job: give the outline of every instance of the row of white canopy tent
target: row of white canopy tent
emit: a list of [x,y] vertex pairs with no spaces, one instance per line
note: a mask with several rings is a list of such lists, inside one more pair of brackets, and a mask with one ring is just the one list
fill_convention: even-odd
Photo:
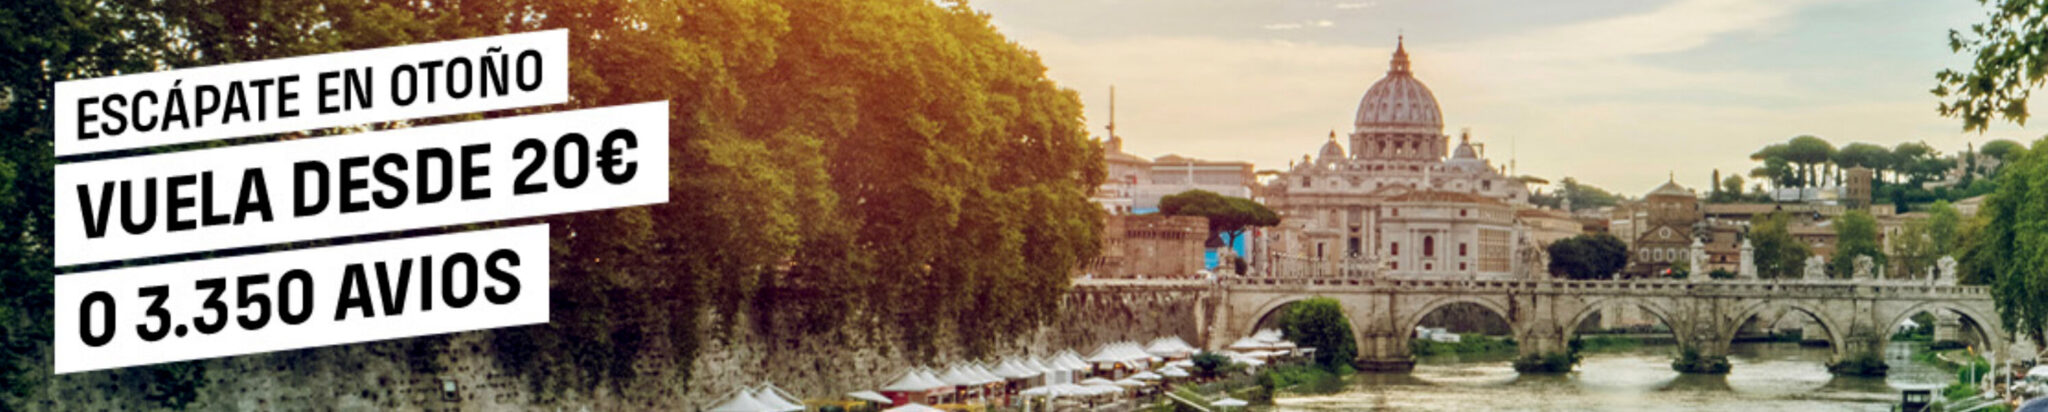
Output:
[[1144,352],[1159,357],[1171,359],[1180,359],[1190,357],[1200,351],[1177,336],[1168,336],[1155,339],[1146,346]]
[[1295,343],[1285,340],[1279,330],[1273,329],[1267,329],[1256,332],[1251,336],[1239,339],[1226,348],[1239,351],[1268,351],[1275,352],[1288,351],[1298,348]]
[[770,383],[766,383],[754,388],[743,388],[727,396],[725,400],[705,412],[793,412],[806,410],[803,404],[794,396]]
[[1145,369],[1150,363],[1159,359],[1148,353],[1136,343],[1127,341],[1106,344],[1086,359],[1089,363],[1097,365],[1112,365],[1121,364],[1134,369]]
[[[1096,396],[1122,392],[1123,387],[1145,386],[1144,380],[1159,380],[1165,378],[1185,378],[1189,374],[1181,367],[1172,367],[1153,372],[1142,372],[1115,382],[1100,379],[1093,385],[1075,383],[1076,374],[1091,370],[1095,363],[1122,363],[1141,371],[1162,358],[1177,358],[1191,355],[1197,350],[1178,337],[1164,337],[1152,341],[1150,345],[1142,347],[1133,342],[1120,342],[1104,346],[1086,361],[1073,349],[1063,350],[1048,357],[1010,357],[994,363],[967,362],[950,366],[942,372],[928,367],[911,368],[878,391],[883,392],[916,393],[925,398],[955,394],[961,390],[976,390],[1000,383],[1015,381],[1041,384],[1022,393],[1026,396]],[[875,392],[857,392],[849,395],[856,398],[886,402],[887,397]],[[980,395],[985,400],[988,393],[957,393],[962,397]],[[910,403],[901,407],[909,407],[918,404]],[[1101,362],[1095,359],[1115,359]]]

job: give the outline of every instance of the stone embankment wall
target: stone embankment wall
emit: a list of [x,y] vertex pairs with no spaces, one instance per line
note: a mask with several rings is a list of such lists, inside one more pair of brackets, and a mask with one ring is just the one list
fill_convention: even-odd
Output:
[[[630,363],[631,378],[608,380],[592,391],[559,388],[589,386],[557,384],[576,375],[605,376],[604,368],[555,359],[554,364],[519,368],[549,372],[514,373],[493,343],[495,331],[480,331],[433,338],[369,343],[199,361],[204,367],[196,397],[186,407],[196,410],[698,410],[738,387],[768,381],[804,397],[830,397],[852,391],[876,389],[907,367],[922,365],[943,367],[963,356],[958,348],[941,348],[937,356],[912,358],[890,344],[869,344],[867,331],[840,330],[831,337],[763,337],[745,328],[734,328],[728,337],[704,339],[686,377],[666,340],[655,339]],[[1176,335],[1201,347],[1199,319],[1207,319],[1206,291],[1185,288],[1176,290],[1133,287],[1080,287],[1063,299],[1060,319],[1037,331],[1011,332],[998,355],[1047,355],[1070,348],[1087,355],[1101,344],[1124,340],[1145,342],[1159,336]],[[53,377],[42,401],[31,407],[54,410],[159,410],[145,367]],[[646,335],[659,336],[664,331],[647,331]]]

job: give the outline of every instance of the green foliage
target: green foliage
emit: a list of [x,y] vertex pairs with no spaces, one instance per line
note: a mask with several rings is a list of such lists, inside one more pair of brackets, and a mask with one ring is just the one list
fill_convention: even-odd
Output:
[[1964,131],[1986,131],[1992,119],[1998,118],[2024,125],[2029,116],[2027,102],[2033,88],[2039,86],[2048,74],[2048,64],[2039,51],[2048,46],[2048,13],[2039,2],[2027,0],[1982,0],[1987,12],[1982,22],[1971,25],[1967,32],[1955,30],[1949,31],[1949,46],[1952,52],[1973,57],[1972,65],[1963,69],[1943,69],[1935,74],[1937,85],[1930,92],[1946,101],[1939,104],[1939,111],[1945,116],[1961,118]]
[[1525,355],[1513,361],[1513,368],[1520,373],[1563,373],[1570,372],[1575,364],[1580,360],[1580,356],[1574,352],[1556,353],[1534,354]]
[[1627,262],[1627,246],[1618,238],[1606,233],[1595,233],[1578,235],[1556,241],[1545,247],[1551,259],[1548,268],[1551,274],[1572,279],[1611,279]]
[[1810,255],[1806,245],[1792,236],[1789,231],[1791,216],[1783,212],[1772,213],[1753,216],[1748,236],[1752,244],[1755,262],[1757,266],[1759,277],[1767,279],[1786,278],[1797,278],[1803,275],[1804,261]]
[[1255,382],[1266,394],[1276,394],[1283,390],[1312,394],[1324,394],[1340,392],[1345,388],[1342,376],[1352,373],[1348,366],[1335,370],[1309,365],[1285,365],[1263,369],[1255,378]]
[[1726,356],[1708,356],[1702,355],[1695,349],[1689,347],[1682,350],[1672,364],[1672,369],[1682,373],[1713,374],[1725,374],[1732,368]]
[[[580,390],[636,378],[629,363],[646,350],[665,348],[690,365],[701,342],[747,328],[764,339],[827,338],[851,325],[900,341],[909,356],[956,345],[976,354],[991,349],[1003,335],[965,331],[1024,330],[1050,320],[1074,270],[1099,252],[1099,210],[1086,199],[1103,178],[1100,149],[1087,135],[1077,94],[1050,81],[1037,55],[995,31],[988,17],[961,4],[905,0],[640,1],[370,2],[337,0],[227,1],[212,2],[116,0],[101,2],[10,3],[0,14],[0,47],[13,63],[0,65],[0,190],[0,303],[0,410],[33,396],[48,368],[51,213],[51,83],[71,79],[558,28],[570,29],[569,103],[520,113],[668,100],[671,108],[670,202],[656,206],[545,217],[553,229],[554,320],[546,325],[492,332],[492,347],[534,357],[496,359],[542,386]],[[420,120],[427,124],[508,113]]]
[[1357,348],[1350,324],[1340,303],[1336,299],[1318,296],[1290,304],[1280,320],[1280,327],[1285,338],[1302,346],[1315,348],[1313,363],[1333,372],[1347,366],[1357,357]]
[[1460,342],[1441,342],[1425,339],[1412,339],[1410,344],[1411,352],[1415,357],[1432,356],[1448,354],[1467,354],[1494,353],[1510,351],[1516,348],[1516,344],[1511,338],[1494,338],[1486,335],[1473,333],[1460,334]]
[[1909,222],[1899,236],[1893,238],[1891,254],[1898,258],[1899,269],[1892,272],[1899,276],[1924,276],[1926,270],[1944,256],[1953,256],[1964,241],[1960,238],[1963,222],[1959,212],[1946,201],[1937,201],[1928,208],[1929,218]]
[[2006,165],[1999,178],[2004,183],[1987,199],[1978,216],[1987,220],[1974,236],[1964,259],[1965,273],[1989,284],[2004,326],[2017,335],[2031,337],[2037,344],[2044,343],[2043,327],[2048,324],[2048,272],[2040,269],[2048,266],[2048,142],[2036,141],[2031,149],[2012,155],[2014,161]]
[[1736,277],[1737,273],[1721,268],[1717,268],[1710,271],[1708,274],[1711,279],[1732,279]]
[[1870,256],[1876,266],[1885,266],[1887,257],[1881,250],[1879,239],[1879,231],[1876,220],[1869,213],[1859,210],[1852,210],[1831,222],[1837,234],[1837,246],[1830,263],[1830,271],[1835,277],[1848,278],[1853,272],[1853,262],[1856,256]]
[[1555,208],[1561,208],[1563,200],[1569,199],[1573,210],[1589,209],[1615,205],[1623,198],[1606,190],[1580,182],[1571,177],[1565,177],[1560,180],[1555,194],[1545,194],[1539,193],[1531,196],[1530,201],[1537,205]]
[[1865,352],[1851,356],[1828,366],[1830,372],[1841,375],[1862,376],[1884,376],[1890,368],[1878,354]]
[[155,402],[168,409],[184,409],[197,398],[198,390],[205,385],[206,366],[202,363],[197,361],[182,362],[144,366],[119,372],[127,373],[132,381],[126,383],[137,386],[145,401]]
[[2008,156],[2020,153],[2025,151],[2027,147],[2020,143],[2009,139],[1996,139],[1985,143],[1983,146],[1978,148],[1979,153],[2002,160],[2009,160]]
[[1642,342],[1638,339],[1624,336],[1591,335],[1581,337],[1573,342],[1575,352],[1599,352],[1628,350],[1641,346]]
[[1231,364],[1231,359],[1224,355],[1217,353],[1207,351],[1203,351],[1193,355],[1190,359],[1196,369],[1194,371],[1197,376],[1205,378],[1213,378],[1221,375],[1225,368]]
[[1242,198],[1223,196],[1213,192],[1195,189],[1164,197],[1160,201],[1160,212],[1167,215],[1188,216],[1202,216],[1208,219],[1211,236],[1220,236],[1232,245],[1241,233],[1250,227],[1271,226],[1279,224],[1279,218],[1276,213],[1258,202]]

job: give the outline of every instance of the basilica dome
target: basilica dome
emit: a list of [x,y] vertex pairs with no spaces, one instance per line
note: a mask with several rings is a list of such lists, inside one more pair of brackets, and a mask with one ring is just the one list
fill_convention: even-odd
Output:
[[1356,114],[1356,126],[1362,132],[1372,129],[1406,129],[1420,127],[1440,132],[1442,128],[1441,112],[1432,92],[1421,82],[1413,77],[1404,44],[1397,44],[1397,49],[1394,53],[1390,69],[1385,77],[1374,83],[1362,98]]
[[1335,132],[1332,131],[1329,140],[1320,150],[1317,160],[1319,162],[1343,160],[1346,156],[1344,150],[1339,144],[1336,139]]

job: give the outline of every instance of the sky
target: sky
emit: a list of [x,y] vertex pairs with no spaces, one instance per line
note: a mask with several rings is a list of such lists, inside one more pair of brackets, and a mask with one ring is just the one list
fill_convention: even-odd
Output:
[[1287,1],[1207,0],[980,0],[969,4],[990,14],[999,30],[1042,57],[1053,80],[1080,93],[1091,132],[1101,136],[1109,118],[1110,86],[1116,88],[1116,123],[1127,152],[1150,158],[1172,153],[1207,159],[1251,161],[1260,169],[1281,169],[1318,149],[1332,130],[1348,135],[1360,99],[1372,83],[1385,76],[1397,36],[1405,36],[1415,76],[1432,90],[1442,108],[1446,135],[1468,130],[1495,164],[1515,163],[1513,173],[1555,180],[1567,177],[1636,198],[1674,175],[1680,184],[1703,191],[1713,172],[1744,174],[1756,165],[1747,156],[1765,145],[1809,133],[1835,143],[1866,142],[1887,145],[1920,140],[1947,154],[1993,139],[2035,140],[2043,132],[1999,121],[1985,133],[1962,132],[1960,121],[1937,114],[1934,73],[1944,68],[1965,68],[1970,58],[1951,53],[1946,36],[1984,18],[1983,6],[1972,0],[1607,0],[1573,1],[1389,0]]

